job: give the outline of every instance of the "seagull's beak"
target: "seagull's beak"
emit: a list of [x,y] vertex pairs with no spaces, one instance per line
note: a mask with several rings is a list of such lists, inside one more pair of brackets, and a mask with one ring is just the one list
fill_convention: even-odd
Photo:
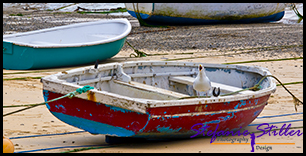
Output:
[[199,67],[199,71],[202,71],[203,67],[200,63]]

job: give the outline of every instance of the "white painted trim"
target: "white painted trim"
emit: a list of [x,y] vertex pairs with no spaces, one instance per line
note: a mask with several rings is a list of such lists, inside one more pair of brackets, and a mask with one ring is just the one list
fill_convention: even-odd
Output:
[[151,118],[170,117],[170,118],[174,117],[191,116],[207,115],[212,114],[229,113],[243,111],[253,109],[260,107],[267,104],[265,103],[267,102],[260,104],[254,106],[248,107],[237,109],[226,110],[216,111],[201,112],[185,113],[169,115],[152,115]]
[[[32,47],[37,48],[50,48],[71,47],[79,47],[96,45],[108,43],[116,41],[121,39],[125,37],[130,33],[131,29],[132,28],[130,23],[127,19],[123,18],[121,19],[107,19],[96,21],[91,22],[79,23],[61,26],[50,28],[32,31],[7,35],[3,35],[3,41],[9,42],[14,44],[16,45]],[[127,29],[122,33],[114,37],[113,37],[106,39],[102,39],[95,41],[85,43],[81,43],[61,44],[53,44],[53,43],[42,45],[30,43],[25,42],[15,41],[14,40],[15,37],[19,37],[33,35],[60,30],[73,28],[84,27],[94,25],[101,25],[101,29],[100,29],[96,31],[101,31],[103,28],[103,24],[107,24],[108,23],[122,23],[127,26]],[[58,37],[53,35],[49,37]],[[74,33],[78,33],[77,31]]]

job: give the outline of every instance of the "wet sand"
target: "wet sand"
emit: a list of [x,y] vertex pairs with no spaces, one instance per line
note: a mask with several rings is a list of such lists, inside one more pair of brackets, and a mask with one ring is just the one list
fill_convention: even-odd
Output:
[[[164,28],[153,28],[139,27],[134,18],[129,16],[128,20],[133,21],[133,30],[127,39],[134,47],[151,55],[143,58],[132,58],[128,57],[134,51],[125,44],[119,54],[109,60],[101,61],[100,64],[114,62],[145,60],[161,60],[166,61],[173,60],[178,61],[212,63],[224,63],[273,59],[296,58],[303,57],[303,25],[290,25],[278,23],[252,24],[212,25],[184,26],[175,26],[170,29]],[[139,153],[166,152],[182,153],[187,152],[201,153],[212,152],[250,152],[251,145],[218,145],[210,144],[211,137],[194,138],[194,139],[137,142],[110,147],[79,151],[89,153],[124,153],[135,152]],[[13,137],[81,131],[80,129],[67,125],[53,116],[44,105],[24,111],[3,118],[3,135],[9,138]],[[28,31],[51,27],[78,22],[92,21],[104,18],[118,18],[99,14],[82,15],[74,13],[70,14],[54,14],[44,11],[32,12],[23,12],[24,16],[8,16],[15,11],[11,10],[3,13],[3,34]],[[72,134],[14,139],[10,140],[15,144],[15,152],[55,147],[93,145],[105,145],[105,135],[94,135],[85,132]],[[44,102],[42,94],[42,85],[39,79],[27,79],[23,80],[11,80],[3,81],[3,105],[13,105],[39,103]],[[271,61],[240,64],[252,66],[256,65],[268,68],[271,73],[277,77],[284,83],[303,81],[303,59]],[[282,153],[303,152],[303,136],[273,136],[265,135],[256,139],[256,143],[294,143],[294,145],[272,145],[266,144],[266,147],[271,146],[268,151],[261,144],[261,149],[255,145],[255,152],[279,152]],[[292,97],[279,85],[276,91],[271,97],[268,104],[259,116],[295,113]],[[64,67],[51,69],[29,70],[3,70],[3,79],[26,77],[41,77],[78,67]],[[294,120],[303,119],[302,115],[289,116],[270,118],[257,119],[251,124]],[[285,86],[303,102],[303,83]],[[35,152],[61,152],[76,149],[76,147],[56,149]],[[3,108],[3,114],[16,110],[21,108]],[[304,124],[300,121],[291,123],[293,127],[300,127]],[[250,131],[257,131],[255,126],[245,128]],[[229,136],[222,138],[235,139],[243,136]],[[216,140],[215,143],[229,143],[229,141]],[[297,112],[303,112],[303,106],[299,105]],[[280,128],[284,123],[274,124]],[[303,131],[302,127],[295,129]],[[32,72],[30,73],[18,73],[16,72]],[[250,138],[245,136],[249,139],[247,143],[250,143]]]

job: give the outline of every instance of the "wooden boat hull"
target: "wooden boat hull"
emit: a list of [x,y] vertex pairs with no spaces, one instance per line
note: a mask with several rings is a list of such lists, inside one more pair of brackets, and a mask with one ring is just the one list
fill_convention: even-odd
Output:
[[[143,114],[129,110],[109,105],[76,98],[65,98],[56,102],[47,103],[48,108],[53,115],[62,121],[73,126],[83,129],[93,134],[102,134],[121,137],[157,138],[187,138],[197,133],[197,131],[192,130],[191,127],[196,124],[201,123],[210,127],[206,130],[210,130],[214,131],[218,123],[219,125],[218,130],[228,131],[237,130],[250,124],[261,112],[267,103],[269,95],[267,95],[259,98],[248,99],[241,101],[223,102],[214,104],[214,106],[207,104],[200,105],[196,104],[187,106],[176,106],[157,108],[151,108],[147,109],[147,113]],[[45,90],[43,92],[45,100],[50,100],[64,95]]]
[[277,3],[211,3],[125,3],[126,7],[128,11],[133,17],[137,18],[135,12],[138,12],[144,21],[149,24],[164,25],[179,25],[202,24],[230,23],[259,23],[277,21],[281,19],[284,15],[285,4]]
[[[107,91],[107,87],[98,90],[99,86],[106,86],[112,81],[112,77],[103,77],[102,75],[108,76],[112,73],[111,69],[115,69],[117,64],[113,63],[110,64],[100,65],[98,70],[87,67],[49,76],[42,79],[43,87],[43,96],[46,101],[62,96],[80,87],[85,82],[96,88],[71,99],[67,98],[45,104],[50,112],[59,119],[68,124],[85,130],[94,134],[103,134],[109,136],[146,138],[187,138],[197,133],[197,131],[191,129],[194,124],[202,123],[210,127],[206,130],[214,130],[218,124],[218,130],[228,131],[233,130],[237,130],[250,124],[260,113],[264,108],[269,98],[270,94],[275,91],[276,85],[271,78],[266,78],[262,84],[263,90],[254,92],[252,91],[235,95],[221,97],[162,100],[145,99],[145,95],[140,88],[139,97],[130,97],[127,95],[120,95],[121,91],[125,91],[130,95],[135,86],[133,82],[126,84],[134,86],[130,90],[121,86],[112,90]],[[154,80],[153,82],[147,71],[156,71],[160,67],[165,72],[173,67],[171,76],[175,76],[175,70],[180,71],[184,70],[187,71],[193,67],[197,67],[197,63],[171,62],[161,62],[140,61],[138,62],[128,62],[123,64],[126,73],[133,76],[133,81],[139,80],[145,85],[152,83],[162,83],[162,79],[167,78],[164,83],[169,83],[172,93],[177,89],[185,94],[187,90],[180,89],[180,87],[190,88],[192,85],[183,85],[173,82],[168,82],[168,76],[162,76],[157,73],[153,74]],[[227,80],[238,78],[237,85],[241,85],[242,89],[259,81],[261,74],[265,75],[270,73],[264,69],[257,67],[250,67],[231,65],[213,65],[205,64],[204,66],[208,72],[208,76],[216,81],[223,80],[222,73],[228,76]],[[75,77],[81,78],[79,74],[83,75],[87,73],[89,77],[82,76],[83,81],[75,81]],[[148,97],[156,96],[154,92],[150,91]],[[142,72],[145,72],[146,78],[140,77]],[[89,80],[88,77],[95,78],[95,80]],[[242,82],[244,75],[246,80]]]
[[[3,68],[8,69],[15,69],[19,70],[48,68],[79,65],[89,63],[93,63],[98,59],[101,61],[112,57],[119,53],[125,42],[127,36],[131,30],[131,24],[125,19],[120,19],[118,20],[113,20],[82,23],[80,24],[75,24],[40,30],[29,32],[3,36]],[[109,29],[113,29],[111,33],[108,34],[104,32],[109,30]],[[103,25],[113,25],[107,27]],[[64,32],[57,32],[58,31],[66,31]],[[89,30],[91,29],[98,29],[96,30]],[[36,37],[35,35],[40,35]],[[53,39],[48,39],[52,37]]]

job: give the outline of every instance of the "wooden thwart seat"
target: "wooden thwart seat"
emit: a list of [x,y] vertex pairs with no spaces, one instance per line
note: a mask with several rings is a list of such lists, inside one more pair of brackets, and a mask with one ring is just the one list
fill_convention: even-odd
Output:
[[[221,92],[226,93],[227,93],[238,91],[243,89],[241,88],[237,87],[224,84],[213,82],[211,82],[212,87],[220,87]],[[195,78],[186,76],[172,76],[174,77],[170,77],[169,80],[175,82],[189,85],[193,85],[193,81],[194,83]],[[250,93],[254,93],[254,91],[249,90],[245,90],[247,91],[238,92],[243,94]]]
[[138,98],[154,99],[163,100],[178,99],[184,97],[189,97],[189,95],[184,94],[172,91],[145,84],[133,81],[130,81],[129,83],[121,81],[116,80],[112,80],[112,85],[111,92],[115,92],[115,93],[127,96]]

